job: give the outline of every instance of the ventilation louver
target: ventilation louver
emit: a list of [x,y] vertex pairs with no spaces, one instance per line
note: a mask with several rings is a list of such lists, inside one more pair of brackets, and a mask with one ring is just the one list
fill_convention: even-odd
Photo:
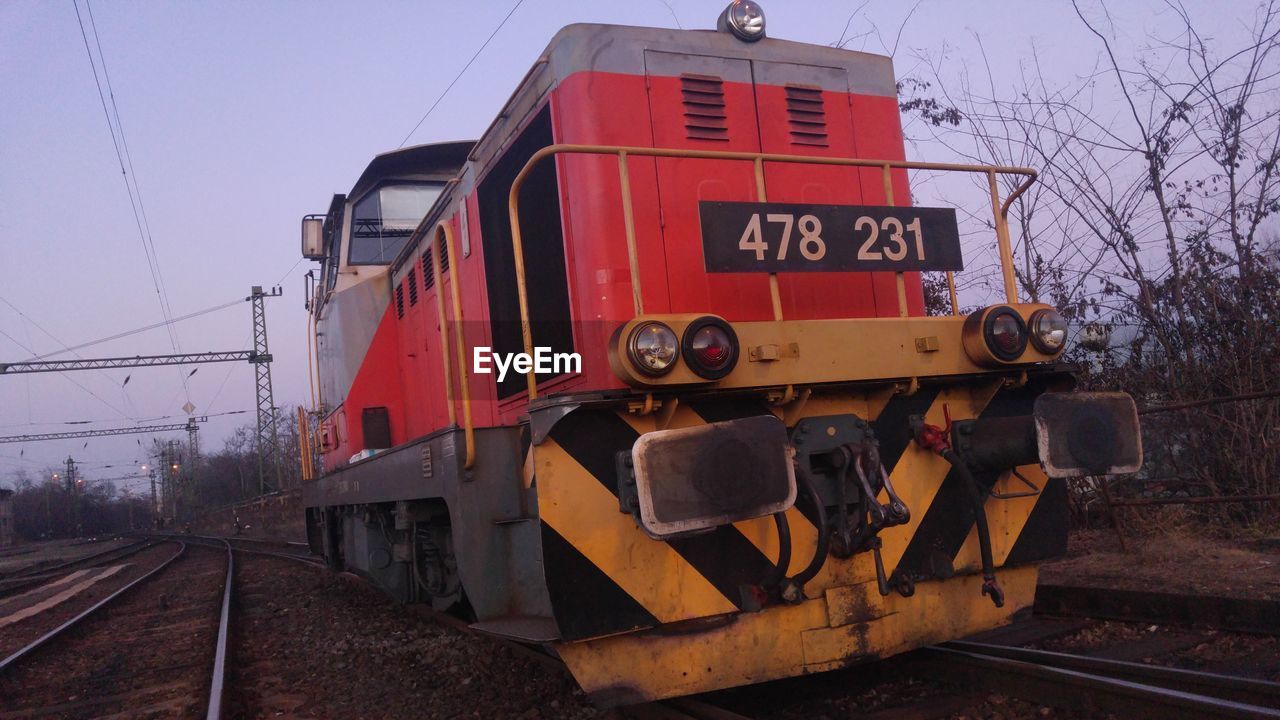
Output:
[[793,144],[828,147],[828,137],[823,95],[820,88],[791,85],[785,87],[786,95],[786,104],[791,140]]
[[405,310],[404,305],[404,288],[403,283],[396,287],[395,296],[395,300],[397,316],[398,318],[403,319]]
[[433,263],[432,259],[433,253],[429,247],[425,252],[421,259],[421,263],[423,279],[423,291],[429,290],[434,286],[435,282]]
[[411,307],[416,305],[418,301],[418,293],[417,278],[415,269],[410,269],[406,283],[409,289],[409,303]]
[[685,74],[681,76],[681,83],[686,133],[689,139],[729,141],[726,106],[722,80],[714,76]]

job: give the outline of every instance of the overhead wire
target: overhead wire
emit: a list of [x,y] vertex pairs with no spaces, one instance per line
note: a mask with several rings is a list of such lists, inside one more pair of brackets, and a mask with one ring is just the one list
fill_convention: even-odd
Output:
[[[41,332],[59,345],[66,347],[65,343],[11,302],[0,295],[0,301],[16,312],[24,322],[34,326]],[[137,409],[127,391],[121,384],[120,389],[126,404],[129,408],[130,413],[126,413],[112,406],[108,405],[128,419],[132,420],[137,413]],[[99,368],[96,373],[109,381],[116,386],[116,380]],[[35,353],[32,349],[19,343],[20,347],[30,353]],[[72,380],[72,382],[88,392],[93,393],[79,383]],[[73,352],[76,358],[83,360],[83,356]],[[14,340],[11,336],[6,335],[9,339]]]
[[[212,409],[238,364],[228,364],[227,369],[214,394],[207,407],[208,409]],[[284,273],[275,283],[276,286],[281,286],[286,279],[296,270],[305,258],[300,257],[289,270]],[[252,339],[252,332],[242,344],[244,350],[248,350]],[[234,414],[246,411],[236,411],[231,413],[220,413],[223,414]]]
[[65,348],[52,352],[28,358],[24,362],[46,359],[57,355],[120,339],[204,315],[246,302],[243,297],[232,301],[142,327]]
[[[209,403],[208,408],[212,409],[220,396],[230,376],[239,363],[228,363],[228,368],[215,393]],[[252,334],[243,344],[245,351],[251,345]]]
[[[59,372],[58,375],[63,377],[96,399],[110,409],[114,411],[127,419],[133,419],[129,414],[124,412],[101,397],[66,373]],[[4,331],[0,329],[0,334],[28,353],[34,354],[34,350],[20,342]],[[19,310],[2,297],[0,297],[1,301],[18,311],[20,315],[26,316]],[[40,328],[44,332],[51,337],[54,337],[46,331]]]
[[402,148],[436,108],[448,93],[460,79],[493,39],[523,2],[525,0],[517,0],[512,8],[443,91],[439,95],[413,128],[404,138],[397,149]]
[[[143,247],[152,281],[164,320],[170,321],[172,313],[163,277],[137,179],[133,167],[108,70],[89,0],[84,0],[95,44],[98,49],[98,57],[96,63],[81,14],[78,0],[72,0],[97,90],[126,188],[139,237]],[[172,323],[166,325],[173,353],[181,353],[181,346]],[[189,402],[190,396],[187,378],[179,371],[179,377]],[[110,96],[111,112],[107,107],[107,96]],[[101,81],[98,72],[98,64],[102,66]],[[105,95],[103,89],[103,80],[107,87]]]

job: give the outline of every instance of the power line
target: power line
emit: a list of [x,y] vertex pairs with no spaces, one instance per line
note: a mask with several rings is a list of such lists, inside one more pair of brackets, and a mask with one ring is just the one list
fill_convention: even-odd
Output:
[[190,417],[187,423],[149,426],[137,426],[57,433],[48,433],[17,436],[0,436],[0,443],[14,443],[66,439],[88,438],[129,434],[145,434],[188,430],[197,424],[207,421],[207,417]]
[[523,0],[518,0],[512,8],[485,41],[444,90],[440,94],[400,144],[398,149],[403,148],[410,138],[418,129],[470,67],[523,2]]
[[[19,427],[34,427],[56,425],[89,425],[98,423],[115,422],[115,419],[90,419],[88,420],[54,421],[20,423],[5,425],[0,425],[0,429]],[[178,417],[188,417],[175,415],[165,415],[153,417],[141,418],[134,421],[138,424],[153,423]],[[218,413],[202,413],[204,417],[216,417],[242,414],[246,414],[248,410],[240,410],[226,411]]]
[[[103,110],[126,188],[138,233],[143,246],[153,284],[168,333],[172,350],[176,353],[181,352],[176,332],[170,323],[172,313],[158,258],[150,231],[141,194],[133,168],[108,71],[89,1],[84,1],[90,17],[90,25],[98,51],[98,61],[95,63],[77,0],[73,0],[78,22]],[[180,375],[183,388],[189,402],[190,398],[187,378]],[[112,112],[107,109],[107,96],[109,96],[116,123],[112,123]],[[103,72],[100,81],[96,65],[101,63]],[[102,80],[106,83],[107,91],[104,96]]]
[[[158,279],[163,310],[166,314],[166,320],[172,317],[172,308],[154,242],[137,176],[133,166],[130,152],[115,98],[113,89],[91,6],[90,0],[84,0],[90,21],[90,25],[98,52],[98,59],[101,64],[111,106],[128,170],[128,176],[132,181],[146,238],[155,267],[155,272]],[[175,328],[169,327],[169,333],[175,352],[180,352],[180,344]]]
[[[236,365],[233,364],[228,366],[228,369],[207,407],[208,409],[212,409],[223,390]],[[248,346],[252,338],[252,332],[241,345]]]
[[268,356],[265,360],[256,351],[230,351],[222,352],[191,353],[172,355],[155,355],[102,358],[79,358],[75,360],[51,360],[5,363],[0,363],[0,375],[48,372],[61,372],[79,370],[88,370],[175,365],[183,365],[218,362],[233,362],[237,361],[264,362],[270,361]]
[[[93,397],[112,410],[124,417],[132,420],[133,418],[129,415],[105,400],[88,388],[69,376],[59,374],[63,377]],[[8,339],[20,348],[34,355],[34,350],[19,342],[14,338],[0,329],[0,334]],[[2,297],[0,297],[0,301],[4,302],[25,318],[26,316],[19,310]],[[47,330],[43,332],[49,334]]]
[[[0,295],[0,301],[17,313],[24,322],[34,326],[41,332],[65,349],[67,344],[53,334],[4,297]],[[87,388],[72,379],[73,383],[90,394],[127,419],[134,420],[134,415],[126,413],[111,405]],[[130,409],[133,413],[137,414],[137,409],[124,386],[120,386],[121,393]],[[115,380],[99,370],[100,375],[115,385]],[[19,343],[13,341],[29,353],[34,354],[34,350]],[[10,341],[14,339],[6,334]],[[77,358],[82,357],[73,352]],[[30,334],[28,329],[28,338]]]
[[25,359],[27,361],[33,361],[48,358],[66,352],[70,352],[103,343],[123,338],[214,312],[245,302],[245,299],[242,298],[216,306],[197,311],[164,321],[73,346],[64,348],[60,350]]

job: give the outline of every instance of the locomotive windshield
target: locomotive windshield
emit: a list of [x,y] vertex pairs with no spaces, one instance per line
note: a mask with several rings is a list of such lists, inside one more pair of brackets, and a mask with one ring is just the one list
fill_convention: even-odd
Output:
[[405,243],[442,191],[443,184],[412,183],[384,185],[366,194],[354,207],[350,248],[348,258],[349,264],[387,264],[396,258]]

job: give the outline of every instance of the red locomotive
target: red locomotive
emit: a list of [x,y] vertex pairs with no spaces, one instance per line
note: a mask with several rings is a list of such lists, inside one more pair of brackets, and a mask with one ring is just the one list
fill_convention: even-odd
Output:
[[[327,214],[304,219],[304,254],[324,264],[313,299],[323,473],[303,487],[310,540],[336,566],[362,573],[405,602],[426,602],[464,614],[482,631],[554,646],[584,688],[604,702],[631,702],[696,692],[843,666],[992,627],[1031,605],[1038,562],[1064,551],[1065,476],[1127,469],[1141,461],[1133,405],[1127,396],[1072,393],[1072,375],[1058,363],[1067,329],[1055,309],[1017,301],[997,173],[1035,177],[1026,169],[928,165],[905,161],[892,63],[887,57],[765,38],[763,13],[752,1],[737,0],[712,33],[578,24],[557,33],[480,141],[418,146],[376,157],[348,195],[335,196]],[[959,271],[962,262],[953,209],[911,207],[907,170],[934,167],[989,176],[1008,301],[960,316],[925,316],[920,271]]]

